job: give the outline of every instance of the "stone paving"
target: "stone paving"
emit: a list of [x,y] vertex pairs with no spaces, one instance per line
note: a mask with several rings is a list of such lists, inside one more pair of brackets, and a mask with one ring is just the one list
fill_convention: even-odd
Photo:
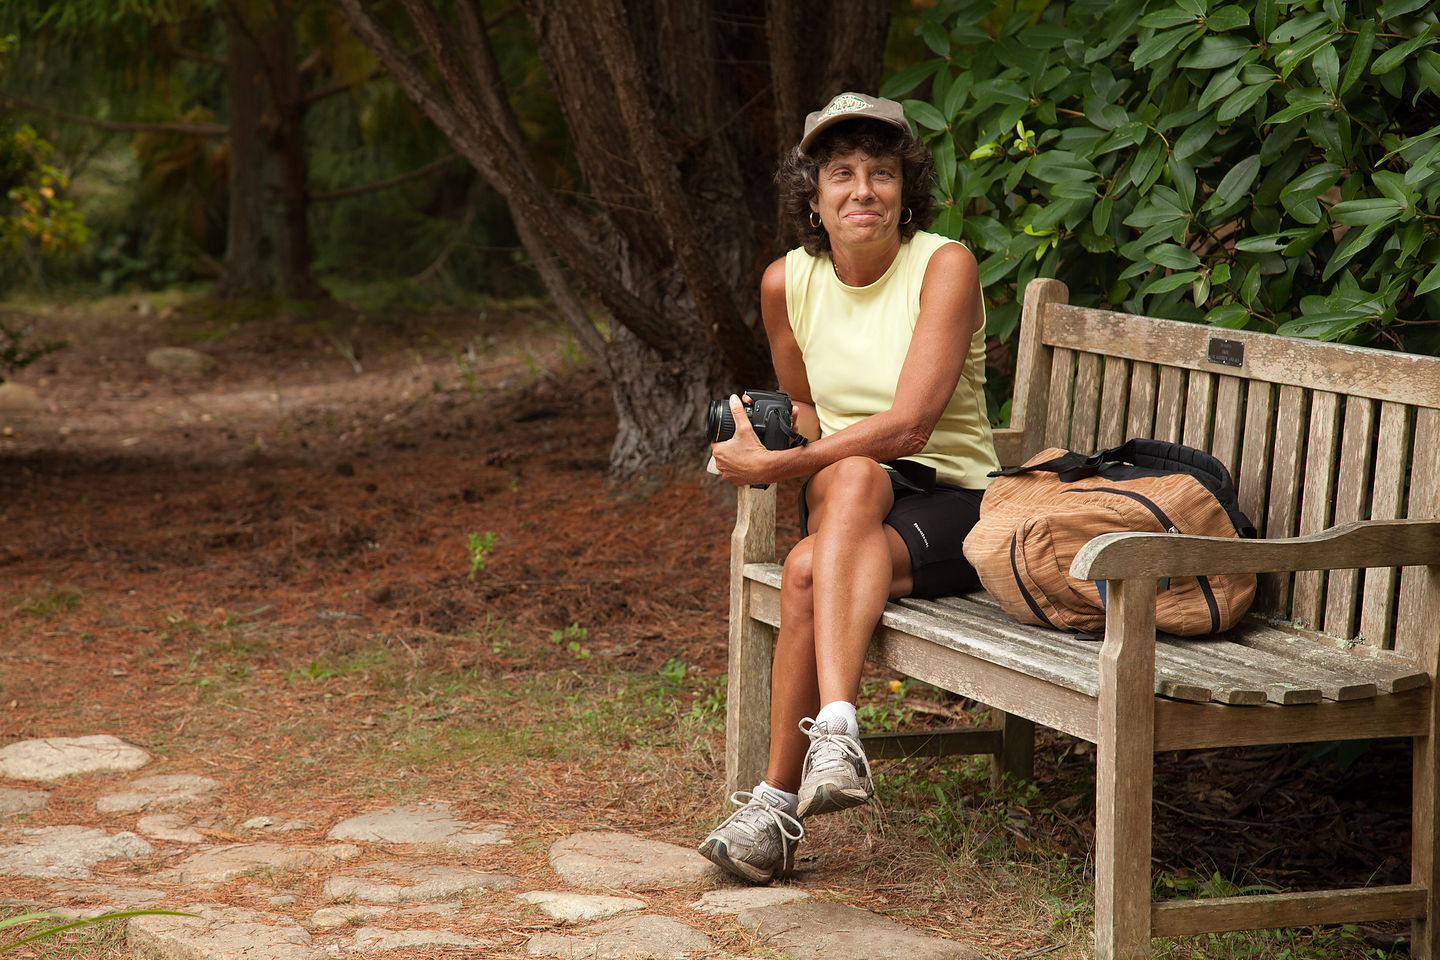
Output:
[[[750,889],[733,881],[691,849],[619,832],[584,832],[556,838],[541,825],[465,822],[442,801],[383,806],[333,824],[257,816],[233,828],[223,823],[212,804],[227,786],[214,778],[176,774],[127,777],[153,762],[147,752],[112,736],[27,740],[0,748],[0,891],[9,877],[50,884],[43,895],[9,903],[80,917],[144,907],[183,911],[194,916],[147,915],[120,920],[131,957],[164,960],[331,960],[336,957],[533,957],[569,960],[687,960],[691,958],[831,960],[981,960],[974,946],[935,936],[863,909],[814,897],[794,885]],[[89,777],[104,777],[115,789],[94,801],[97,824],[140,813],[134,832],[87,823],[40,827],[27,823]],[[548,848],[548,865],[534,875],[518,876],[496,866],[517,843]],[[256,877],[264,878],[265,910],[225,903],[231,886],[241,880],[251,901]],[[312,909],[317,874],[324,906]]]

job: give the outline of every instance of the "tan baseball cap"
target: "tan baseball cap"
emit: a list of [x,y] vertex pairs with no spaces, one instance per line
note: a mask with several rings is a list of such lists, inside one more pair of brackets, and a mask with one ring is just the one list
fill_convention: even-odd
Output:
[[836,96],[821,110],[809,113],[806,118],[803,135],[798,148],[803,152],[807,152],[818,134],[837,123],[857,119],[874,119],[894,125],[906,133],[914,135],[900,104],[892,100],[847,91]]

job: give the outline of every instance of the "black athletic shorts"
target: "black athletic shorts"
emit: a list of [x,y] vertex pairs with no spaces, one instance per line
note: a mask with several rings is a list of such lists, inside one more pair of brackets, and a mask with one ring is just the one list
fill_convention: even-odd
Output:
[[[928,598],[969,592],[980,588],[978,576],[962,553],[963,539],[978,521],[983,491],[966,489],[938,481],[929,490],[888,468],[896,501],[883,521],[897,531],[907,547],[911,559],[913,583],[909,596]],[[799,493],[799,517],[801,530],[808,534],[807,481]]]

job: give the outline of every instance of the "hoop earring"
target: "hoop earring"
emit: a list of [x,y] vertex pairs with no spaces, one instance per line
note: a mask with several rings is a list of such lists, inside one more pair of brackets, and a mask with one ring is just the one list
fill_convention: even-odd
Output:
[[812,228],[819,229],[822,225],[822,221],[817,211],[811,211],[809,217],[809,221]]
[[913,219],[913,213],[910,207],[906,207],[904,210],[904,217],[900,222],[901,225],[908,225]]

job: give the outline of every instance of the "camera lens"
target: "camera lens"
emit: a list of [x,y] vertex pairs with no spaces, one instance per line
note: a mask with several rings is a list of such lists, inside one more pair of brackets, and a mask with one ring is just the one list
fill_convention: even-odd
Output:
[[706,437],[712,442],[723,442],[733,437],[735,430],[734,419],[727,400],[713,400],[709,407],[706,420]]

